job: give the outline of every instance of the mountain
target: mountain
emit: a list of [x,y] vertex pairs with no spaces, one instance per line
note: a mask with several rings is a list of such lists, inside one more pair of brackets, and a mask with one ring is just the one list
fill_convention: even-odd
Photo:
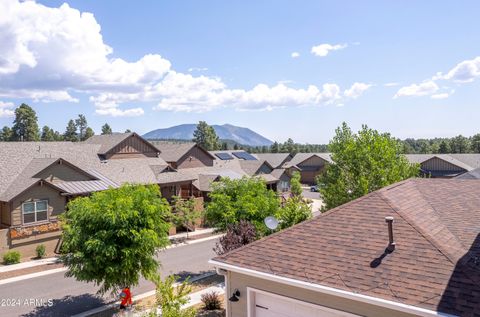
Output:
[[[222,125],[214,125],[212,126],[221,140],[232,140],[242,145],[255,146],[268,146],[272,144],[272,141],[253,131],[247,128],[234,126],[235,125],[226,124]],[[179,125],[168,128],[154,130],[142,135],[146,139],[160,139],[191,140],[197,125],[195,124],[182,124],[184,125]]]

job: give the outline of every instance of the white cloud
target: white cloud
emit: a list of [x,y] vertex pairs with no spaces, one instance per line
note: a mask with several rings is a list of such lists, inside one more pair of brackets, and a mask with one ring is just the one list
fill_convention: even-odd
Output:
[[370,84],[369,84],[357,82],[351,86],[351,88],[345,90],[343,95],[349,98],[355,99],[359,97],[367,90],[373,85]]
[[459,63],[454,67],[446,74],[442,76],[441,73],[436,75],[442,79],[452,80],[456,82],[462,83],[471,82],[480,76],[480,56],[470,60],[466,60]]
[[439,90],[438,86],[435,82],[431,81],[427,81],[419,84],[414,84],[400,88],[395,95],[394,98],[402,97],[407,96],[422,96],[429,95],[433,94]]
[[445,99],[449,97],[449,94],[447,93],[438,93],[440,94],[435,94],[431,95],[431,99]]
[[[116,116],[140,116],[145,113],[140,103],[155,103],[154,110],[201,112],[227,107],[239,110],[271,110],[284,107],[317,106],[341,103],[342,96],[339,85],[331,83],[324,84],[321,88],[314,85],[303,88],[292,88],[281,82],[275,85],[257,84],[251,89],[238,89],[228,87],[221,79],[216,77],[177,72],[171,68],[171,63],[157,54],[148,54],[133,62],[124,60],[113,55],[113,49],[103,42],[101,27],[91,13],[81,12],[65,3],[58,8],[51,8],[32,1],[2,0],[0,4],[0,76],[0,98],[29,98],[42,102],[60,101],[71,102],[79,102],[76,96],[87,95],[95,107],[95,112],[99,115]],[[343,49],[346,45],[323,44],[311,49],[316,55],[323,56],[332,50]],[[206,68],[192,67],[189,72],[205,71]],[[351,91],[352,96],[362,87]]]
[[319,44],[321,45],[313,46],[311,49],[311,53],[315,55],[320,57],[324,57],[328,55],[330,51],[340,50],[346,48],[347,46],[347,44],[338,44],[334,45],[328,44]]
[[296,58],[300,57],[300,53],[298,52],[292,52],[291,55],[292,58]]
[[208,71],[208,68],[206,67],[192,67],[188,69],[188,72],[201,72]]
[[4,102],[0,101],[0,118],[14,117],[14,110],[11,108],[14,108],[14,104],[10,102]]
[[388,87],[392,87],[397,86],[400,84],[396,82],[388,82],[390,83],[386,83],[382,86]]

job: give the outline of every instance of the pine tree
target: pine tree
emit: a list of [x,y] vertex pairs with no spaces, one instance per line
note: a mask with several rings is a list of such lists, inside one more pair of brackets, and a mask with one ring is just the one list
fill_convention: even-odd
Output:
[[38,119],[34,110],[29,106],[23,103],[19,107],[15,109],[15,118],[13,123],[12,132],[12,140],[17,141],[39,141],[39,134]]
[[48,127],[49,126],[45,126],[42,128],[41,137],[41,141],[55,141],[55,134],[54,130]]
[[193,141],[204,148],[210,151],[214,150],[218,150],[220,147],[219,139],[214,129],[210,126],[204,121],[200,121],[195,131],[194,132],[194,136]]
[[65,141],[69,141],[74,142],[78,141],[77,131],[77,127],[74,121],[75,120],[69,120],[68,124],[65,131],[64,136]]
[[92,128],[88,127],[87,127],[85,131],[84,141],[85,140],[86,140],[91,137],[95,134]]
[[111,127],[107,124],[109,123],[106,123],[102,126],[101,131],[102,131],[101,134],[104,135],[112,134],[113,133]]
[[79,114],[77,119],[75,119],[75,123],[76,127],[78,130],[78,137],[80,141],[84,141],[86,139],[85,135],[87,127],[88,127],[86,118],[84,115],[80,114]]
[[6,126],[4,126],[0,132],[0,141],[11,141],[12,137],[12,131],[10,127]]

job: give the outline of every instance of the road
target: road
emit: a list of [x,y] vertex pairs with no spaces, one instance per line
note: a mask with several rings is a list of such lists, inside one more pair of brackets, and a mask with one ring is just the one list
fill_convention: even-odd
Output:
[[[106,296],[102,298],[95,295],[98,288],[92,283],[79,282],[72,278],[65,278],[63,272],[48,275],[6,284],[0,286],[0,316],[4,317],[11,316],[41,316],[56,317],[71,316],[105,304],[111,302],[113,298]],[[193,276],[214,269],[206,262],[215,255],[212,250],[216,240],[211,240],[198,243],[171,248],[161,252],[158,258],[162,264],[161,271],[162,276],[174,273],[183,276],[189,275]],[[132,289],[133,295],[140,294],[154,289],[154,285],[150,282],[142,280],[138,286]],[[53,305],[48,306],[48,300],[52,300]],[[42,302],[46,305],[37,308]]]

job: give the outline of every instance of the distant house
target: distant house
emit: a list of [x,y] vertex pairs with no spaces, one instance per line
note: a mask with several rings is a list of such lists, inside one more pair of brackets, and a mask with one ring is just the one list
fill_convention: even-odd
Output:
[[274,168],[280,168],[286,163],[290,161],[294,157],[289,153],[258,153],[253,155],[258,158],[257,159],[266,161]]
[[316,184],[316,177],[324,171],[327,164],[332,163],[329,153],[297,153],[291,160],[283,165],[284,168],[290,168],[295,167],[299,169],[301,176],[301,182],[305,184]]
[[218,273],[226,276],[226,317],[246,316],[253,317],[280,316],[284,317],[343,316],[397,317],[418,316],[477,316],[480,311],[480,202],[480,180],[448,179],[411,179],[387,187],[333,209],[310,220],[213,259],[209,262],[216,267]]
[[215,158],[211,153],[195,143],[189,142],[184,143],[157,141],[152,141],[150,142],[161,151],[160,157],[162,158],[174,168],[178,169],[209,166],[213,166],[213,162]]
[[198,176],[175,169],[160,157],[161,151],[135,133],[123,133],[118,134],[95,136],[84,142],[0,142],[0,218],[1,222],[0,237],[0,253],[13,248],[19,250],[24,256],[33,255],[36,244],[40,241],[47,246],[48,253],[57,248],[60,234],[57,216],[64,212],[66,204],[72,198],[85,195],[112,187],[117,187],[124,183],[157,184],[165,198],[169,199],[173,196],[191,197],[194,191],[193,182]]
[[451,178],[473,170],[480,167],[480,154],[407,154],[406,157],[411,162],[420,164],[421,171],[424,175],[435,178],[439,177],[444,178]]

